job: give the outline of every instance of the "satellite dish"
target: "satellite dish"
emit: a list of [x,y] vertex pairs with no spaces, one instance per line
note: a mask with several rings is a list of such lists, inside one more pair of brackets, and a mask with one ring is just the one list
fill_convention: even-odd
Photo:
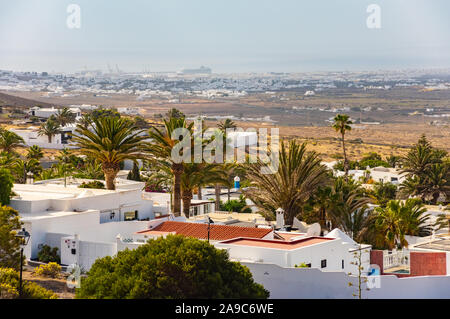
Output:
[[311,225],[307,228],[306,236],[320,236],[321,231],[321,227],[319,223],[315,223]]

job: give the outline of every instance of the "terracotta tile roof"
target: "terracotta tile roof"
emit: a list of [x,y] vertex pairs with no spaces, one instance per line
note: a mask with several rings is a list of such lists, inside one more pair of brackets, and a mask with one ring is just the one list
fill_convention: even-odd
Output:
[[[139,232],[137,234],[150,235],[157,235],[163,233],[169,233],[174,232],[181,235],[203,239],[207,239],[208,235],[208,224],[200,223],[193,223],[170,221],[165,221],[152,229]],[[269,228],[258,228],[222,225],[210,224],[210,240],[227,240],[241,237],[246,238],[263,238],[273,230]]]

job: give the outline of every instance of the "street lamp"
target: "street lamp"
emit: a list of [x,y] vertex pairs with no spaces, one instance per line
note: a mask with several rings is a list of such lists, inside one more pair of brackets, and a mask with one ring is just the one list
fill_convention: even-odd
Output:
[[207,215],[208,221],[208,235],[207,240],[208,238],[208,244],[210,240],[210,224],[213,223],[214,223],[209,216],[210,215]]
[[21,242],[20,247],[21,247],[20,254],[20,271],[19,290],[19,298],[23,297],[22,296],[22,281],[23,261],[23,250],[24,248],[28,243],[31,236],[30,236],[29,232],[26,231],[25,228],[21,228],[23,229],[17,233],[15,237],[20,238]]

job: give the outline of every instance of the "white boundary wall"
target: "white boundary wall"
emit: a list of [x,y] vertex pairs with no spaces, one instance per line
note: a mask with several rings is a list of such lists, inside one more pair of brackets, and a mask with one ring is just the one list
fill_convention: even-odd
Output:
[[[351,277],[342,272],[322,272],[318,269],[298,268],[283,268],[274,264],[241,263],[249,268],[253,275],[254,280],[263,285],[266,289],[270,291],[270,298],[275,299],[285,298],[288,299],[311,299],[315,298],[322,299],[356,299],[352,294],[357,292],[357,277]],[[427,276],[419,277],[399,278],[393,276],[381,276],[380,281],[379,288],[373,288],[369,291],[365,290],[365,284],[362,293],[363,299],[437,298],[442,299],[450,299],[450,276]],[[348,282],[353,282],[354,287],[349,287]]]

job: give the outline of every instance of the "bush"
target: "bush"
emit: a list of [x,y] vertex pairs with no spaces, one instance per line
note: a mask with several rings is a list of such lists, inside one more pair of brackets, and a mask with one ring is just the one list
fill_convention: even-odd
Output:
[[247,205],[244,197],[241,195],[239,200],[231,200],[224,203],[220,202],[220,210],[223,211],[233,212],[244,213],[250,213],[253,211],[248,207],[246,207]]
[[80,186],[79,184],[78,188],[82,188],[99,189],[105,189],[105,186],[103,182],[99,181],[90,181],[92,182],[87,182],[89,183],[83,182]]
[[136,249],[120,251],[115,257],[108,256],[103,258],[97,259],[89,271],[87,277],[81,278],[81,288],[76,290],[76,298],[94,298],[98,299],[109,298],[119,299],[130,298],[144,299],[155,298],[269,298],[269,293],[262,285],[255,283],[248,268],[237,262],[229,261],[227,252],[216,248],[205,241],[176,235],[169,235],[165,238],[154,239]]
[[2,168],[0,170],[0,206],[3,205],[8,205],[13,194],[12,190],[13,186],[13,177],[10,172],[9,170]]
[[[9,298],[19,298],[19,273],[13,269],[9,268],[0,268],[0,299]],[[57,297],[53,292],[44,288],[40,286],[35,283],[24,280],[22,288],[23,288],[23,298],[32,299],[56,299]]]
[[5,267],[18,269],[20,264],[20,249],[21,239],[16,236],[17,230],[22,228],[22,224],[20,220],[19,213],[15,210],[10,207],[6,206],[0,206],[0,267]]
[[61,266],[55,262],[51,262],[45,265],[41,265],[35,269],[34,274],[37,276],[49,277],[53,278],[57,278],[61,271]]
[[47,263],[52,262],[60,263],[60,257],[58,253],[58,248],[56,247],[52,248],[48,245],[44,245],[39,251],[37,256],[39,261]]

